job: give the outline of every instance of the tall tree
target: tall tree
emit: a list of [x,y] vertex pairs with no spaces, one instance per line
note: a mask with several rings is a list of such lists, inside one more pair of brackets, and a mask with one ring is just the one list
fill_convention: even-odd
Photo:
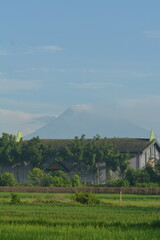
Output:
[[7,133],[3,133],[1,138],[0,139],[0,162],[4,164],[8,164],[13,165],[15,163],[19,162],[21,159],[21,141],[19,142],[16,141],[16,136]]
[[42,162],[43,162],[43,159],[44,155],[43,157],[44,146],[41,142],[39,138],[40,137],[35,137],[30,140],[24,143],[23,148],[23,160],[27,162],[29,162],[35,167],[39,167]]
[[127,168],[129,163],[128,164],[129,154],[122,154],[118,152],[116,146],[110,143],[107,138],[103,138],[103,139],[98,135],[97,135],[92,139],[85,139],[85,135],[82,135],[81,138],[76,137],[66,148],[65,146],[65,151],[63,151],[64,157],[66,159],[71,163],[72,170],[74,170],[80,173],[81,172],[85,170],[89,170],[93,172],[98,174],[99,168],[102,163],[106,163],[107,168],[113,170],[111,171],[116,172],[119,174],[117,175],[122,175]]

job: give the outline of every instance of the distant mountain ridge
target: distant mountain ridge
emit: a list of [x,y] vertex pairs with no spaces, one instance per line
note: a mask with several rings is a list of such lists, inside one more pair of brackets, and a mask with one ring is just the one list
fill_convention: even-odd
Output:
[[38,136],[42,139],[72,139],[76,136],[80,136],[85,133],[86,138],[91,138],[97,134],[98,134],[102,137],[126,137],[145,138],[149,136],[149,131],[127,120],[120,117],[113,117],[109,115],[101,114],[96,113],[96,112],[89,109],[83,109],[74,107],[68,109],[64,112],[57,118],[51,118],[49,122],[44,126],[32,133],[23,138],[28,139]]

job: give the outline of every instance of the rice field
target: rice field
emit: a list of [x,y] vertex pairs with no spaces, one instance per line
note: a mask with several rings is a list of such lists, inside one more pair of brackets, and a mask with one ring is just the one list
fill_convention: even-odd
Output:
[[70,240],[74,239],[81,240],[102,240],[108,239],[110,240],[129,239],[137,240],[160,239],[160,195],[123,195],[121,202],[118,194],[97,194],[97,196],[101,201],[101,205],[84,205],[74,202],[71,194],[32,193],[19,193],[21,200],[21,204],[10,204],[11,194],[2,192],[4,193],[0,193],[0,239],[5,240],[30,240],[39,240],[43,239],[48,240],[54,239],[59,240]]

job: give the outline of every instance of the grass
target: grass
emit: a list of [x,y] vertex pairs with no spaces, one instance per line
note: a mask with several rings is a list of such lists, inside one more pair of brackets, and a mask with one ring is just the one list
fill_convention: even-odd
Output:
[[141,239],[145,240],[152,239],[159,239],[160,233],[160,195],[123,195],[123,200],[120,206],[119,195],[117,194],[97,194],[97,197],[103,202],[99,205],[84,205],[73,202],[72,194],[30,193],[19,193],[21,199],[21,203],[15,205],[10,203],[11,197],[11,193],[0,193],[0,239],[6,240],[9,239],[19,240],[23,239],[28,240],[39,240],[43,239],[48,240],[54,239],[59,240],[61,239],[66,240],[78,239],[79,240],[103,240],[107,239],[111,240],[126,239]]

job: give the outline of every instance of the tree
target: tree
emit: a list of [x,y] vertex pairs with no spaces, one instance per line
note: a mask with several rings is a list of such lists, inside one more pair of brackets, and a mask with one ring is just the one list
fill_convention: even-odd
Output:
[[64,159],[69,159],[71,168],[73,172],[74,171],[79,172],[84,168],[85,164],[84,159],[85,141],[85,135],[82,135],[81,138],[75,137],[74,141],[73,141],[66,146],[62,151]]
[[16,136],[7,133],[3,133],[1,138],[0,139],[0,162],[6,165],[8,164],[13,165],[15,163],[20,162],[21,158],[21,141],[19,142],[16,141]]
[[116,146],[110,143],[109,142],[107,138],[105,138],[101,139],[99,135],[97,135],[92,139],[85,139],[85,135],[82,135],[81,138],[76,137],[74,140],[65,147],[65,151],[63,151],[64,157],[67,161],[68,158],[71,165],[71,169],[76,172],[81,173],[83,172],[81,171],[91,171],[99,176],[99,167],[100,167],[102,163],[106,163],[106,167],[114,172],[118,172],[118,175],[123,176],[123,174],[126,170],[129,164],[128,162],[129,156],[129,154],[122,154],[118,152]]
[[9,173],[5,172],[7,173],[2,173],[0,176],[0,186],[14,186],[16,183],[14,176],[12,173]]
[[23,160],[27,162],[29,162],[35,167],[39,167],[43,161],[43,157],[44,157],[43,153],[44,149],[44,146],[40,141],[39,137],[35,137],[25,143],[23,146]]
[[37,168],[33,168],[28,174],[28,178],[33,182],[33,184],[37,185],[41,185],[42,179],[43,181],[44,173],[41,169]]
[[78,174],[74,174],[72,178],[72,187],[80,187],[81,186],[80,179],[80,178]]
[[149,182],[153,182],[151,183],[156,182],[157,182],[158,178],[158,173],[157,175],[156,167],[154,168],[149,164],[147,164],[144,169],[144,171],[148,174],[149,178]]
[[46,174],[44,172],[43,178],[42,176],[41,184],[43,187],[47,187],[53,185],[54,181],[54,178],[50,173]]
[[150,178],[149,175],[145,169],[137,169],[139,170],[132,169],[128,169],[125,174],[124,179],[128,181],[129,182],[131,186],[135,186],[139,183],[148,183],[150,182]]
[[54,175],[54,177],[56,180],[57,181],[58,180],[60,184],[59,186],[68,187],[66,186],[71,186],[71,182],[69,176],[64,171],[60,170],[58,171],[56,171]]

